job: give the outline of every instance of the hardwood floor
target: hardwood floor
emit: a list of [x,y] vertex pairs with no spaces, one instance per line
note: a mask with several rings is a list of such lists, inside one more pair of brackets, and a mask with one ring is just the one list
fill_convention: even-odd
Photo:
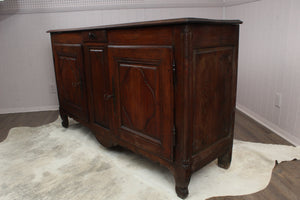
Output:
[[237,196],[217,197],[211,198],[208,200],[300,200],[300,174],[299,170],[300,166],[300,161],[296,161],[283,162],[275,166],[272,173],[272,177],[270,182],[266,189],[253,194],[241,196]]
[[[274,168],[271,181],[267,188],[259,192],[249,195],[231,197],[214,197],[209,200],[263,200],[267,199],[276,200],[300,200],[300,161],[296,161],[284,162],[279,164]],[[235,130],[235,138],[241,140],[254,142],[291,145],[291,144],[245,115],[239,111],[236,113]],[[11,128],[21,126],[28,126],[35,127],[55,121],[58,117],[58,111],[46,111],[44,112],[23,113],[13,114],[4,114],[0,115],[0,142],[6,138],[8,133]]]
[[252,142],[256,142],[270,144],[276,144],[293,145],[287,141],[263,126],[258,123],[244,114],[238,111],[237,111],[236,115],[234,135],[235,139]]
[[22,113],[4,114],[0,114],[0,142],[2,141],[6,138],[8,133],[11,128],[16,127],[25,126],[34,127],[49,123],[55,121],[58,117],[58,111],[43,111],[45,112],[40,112]]

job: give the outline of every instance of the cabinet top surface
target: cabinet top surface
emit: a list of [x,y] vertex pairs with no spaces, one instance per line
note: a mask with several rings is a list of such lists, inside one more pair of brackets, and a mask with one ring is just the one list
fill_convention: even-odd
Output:
[[169,19],[163,20],[147,21],[131,23],[116,24],[99,26],[85,27],[78,28],[62,29],[50,30],[46,32],[49,33],[64,32],[77,31],[87,30],[98,29],[105,29],[126,28],[143,27],[167,25],[186,24],[224,24],[237,25],[242,23],[242,21],[238,20],[219,20],[215,19],[197,18],[179,18],[175,19]]

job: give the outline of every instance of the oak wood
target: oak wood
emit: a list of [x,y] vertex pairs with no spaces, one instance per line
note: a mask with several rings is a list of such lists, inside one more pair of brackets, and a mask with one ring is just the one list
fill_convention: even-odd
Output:
[[213,20],[190,18],[148,22],[91,28],[77,30],[51,31],[56,76],[60,106],[60,112],[63,127],[68,127],[68,116],[74,118],[88,127],[94,132],[98,140],[105,146],[121,145],[167,167],[174,175],[177,195],[182,198],[188,197],[188,186],[192,173],[217,158],[219,167],[228,168],[231,160],[235,108],[238,41],[240,21]]

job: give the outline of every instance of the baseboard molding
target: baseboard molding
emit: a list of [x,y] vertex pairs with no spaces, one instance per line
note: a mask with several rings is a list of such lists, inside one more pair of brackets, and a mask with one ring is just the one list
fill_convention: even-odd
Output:
[[13,108],[0,109],[0,114],[16,113],[33,112],[43,111],[58,110],[59,108],[59,106],[58,105],[54,105],[52,106],[45,106],[29,107]]
[[265,127],[273,132],[286,140],[296,146],[300,146],[300,138],[295,137],[295,136],[288,132],[282,129],[277,125],[267,120],[259,115],[255,113],[249,109],[239,104],[237,104],[236,107],[238,110],[254,120],[258,123]]

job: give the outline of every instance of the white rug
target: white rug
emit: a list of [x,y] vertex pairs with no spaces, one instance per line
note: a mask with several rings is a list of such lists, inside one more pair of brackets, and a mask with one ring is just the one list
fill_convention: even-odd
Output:
[[[146,200],[157,200],[178,199],[175,192],[173,176],[168,170],[150,161],[125,150],[109,150],[101,146],[87,129],[73,122],[68,129],[61,127],[59,119],[50,124],[35,128],[21,127],[11,129],[7,139],[0,144],[0,200],[7,200],[84,200],[129,200],[139,199]],[[275,162],[287,161],[300,158],[300,147],[293,147],[281,145],[272,145],[235,141],[234,146],[232,163],[230,169],[226,170],[220,168],[213,162],[197,172],[193,174],[189,187],[190,193],[188,199],[193,200],[200,200],[215,196],[236,195],[241,195],[253,193],[263,189],[268,185]]]

